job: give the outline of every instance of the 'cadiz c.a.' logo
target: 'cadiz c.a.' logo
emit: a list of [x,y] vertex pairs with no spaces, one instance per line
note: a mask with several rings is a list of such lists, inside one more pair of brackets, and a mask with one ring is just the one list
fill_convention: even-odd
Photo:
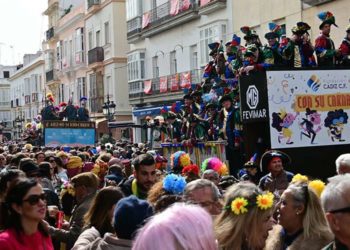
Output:
[[259,99],[259,92],[255,86],[254,85],[250,85],[252,86],[249,86],[246,92],[246,99],[247,105],[248,105],[250,109],[256,109],[257,105],[258,107]]

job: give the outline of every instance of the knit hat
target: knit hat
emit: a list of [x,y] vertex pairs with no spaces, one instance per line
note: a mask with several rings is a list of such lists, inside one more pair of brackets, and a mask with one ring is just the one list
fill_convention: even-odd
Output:
[[74,186],[74,187],[83,186],[95,189],[97,189],[99,185],[99,180],[97,176],[91,172],[87,172],[85,173],[81,173],[73,177],[71,181]]
[[77,156],[71,156],[69,159],[67,165],[66,163],[67,169],[67,173],[70,178],[82,172],[82,167],[83,163],[81,158]]
[[145,220],[149,217],[153,215],[153,209],[150,204],[146,201],[139,199],[136,196],[132,195],[131,196],[121,199],[116,205],[114,212],[114,228],[116,232],[117,237],[121,239],[126,239],[131,240],[138,228],[142,226]]
[[328,12],[322,12],[317,15],[318,17],[322,22],[319,27],[320,31],[322,29],[325,24],[327,24],[332,25],[332,24],[337,27],[338,27],[335,23],[335,18],[333,14],[331,12],[327,11]]

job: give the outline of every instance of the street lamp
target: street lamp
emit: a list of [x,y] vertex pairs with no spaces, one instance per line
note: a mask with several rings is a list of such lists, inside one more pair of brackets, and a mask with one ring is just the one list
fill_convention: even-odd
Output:
[[[113,120],[115,112],[116,104],[115,105],[114,101],[110,101],[109,96],[108,94],[107,96],[107,100],[102,107],[103,111],[103,113],[106,117],[109,123],[110,122]],[[109,129],[109,137],[111,141],[112,135],[111,128],[107,128]]]

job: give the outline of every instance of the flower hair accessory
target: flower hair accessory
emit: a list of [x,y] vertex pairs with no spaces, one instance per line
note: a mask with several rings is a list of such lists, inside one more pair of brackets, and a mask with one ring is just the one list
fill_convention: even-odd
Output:
[[170,174],[166,176],[163,181],[163,189],[168,192],[172,194],[181,194],[183,193],[187,183],[186,184],[186,180],[182,176],[174,174]]
[[325,183],[323,181],[319,180],[314,180],[310,181],[308,177],[304,175],[298,174],[296,174],[293,178],[291,182],[292,183],[298,183],[296,182],[306,183],[308,186],[308,188],[312,189],[317,195],[320,198],[323,191],[325,187]]
[[267,193],[257,195],[256,197],[252,199],[248,199],[243,197],[237,197],[233,199],[230,205],[225,207],[225,209],[231,209],[232,212],[236,215],[244,214],[248,212],[249,207],[257,206],[260,210],[266,210],[272,208],[274,203],[274,196],[271,192],[267,192]]

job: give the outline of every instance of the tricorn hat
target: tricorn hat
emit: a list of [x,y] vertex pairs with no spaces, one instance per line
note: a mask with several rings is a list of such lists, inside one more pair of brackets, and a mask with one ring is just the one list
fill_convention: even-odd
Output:
[[290,157],[287,154],[277,150],[269,150],[262,155],[260,162],[260,170],[262,171],[266,171],[268,166],[268,165],[274,157],[277,157],[281,159],[284,167],[292,162],[291,161]]

